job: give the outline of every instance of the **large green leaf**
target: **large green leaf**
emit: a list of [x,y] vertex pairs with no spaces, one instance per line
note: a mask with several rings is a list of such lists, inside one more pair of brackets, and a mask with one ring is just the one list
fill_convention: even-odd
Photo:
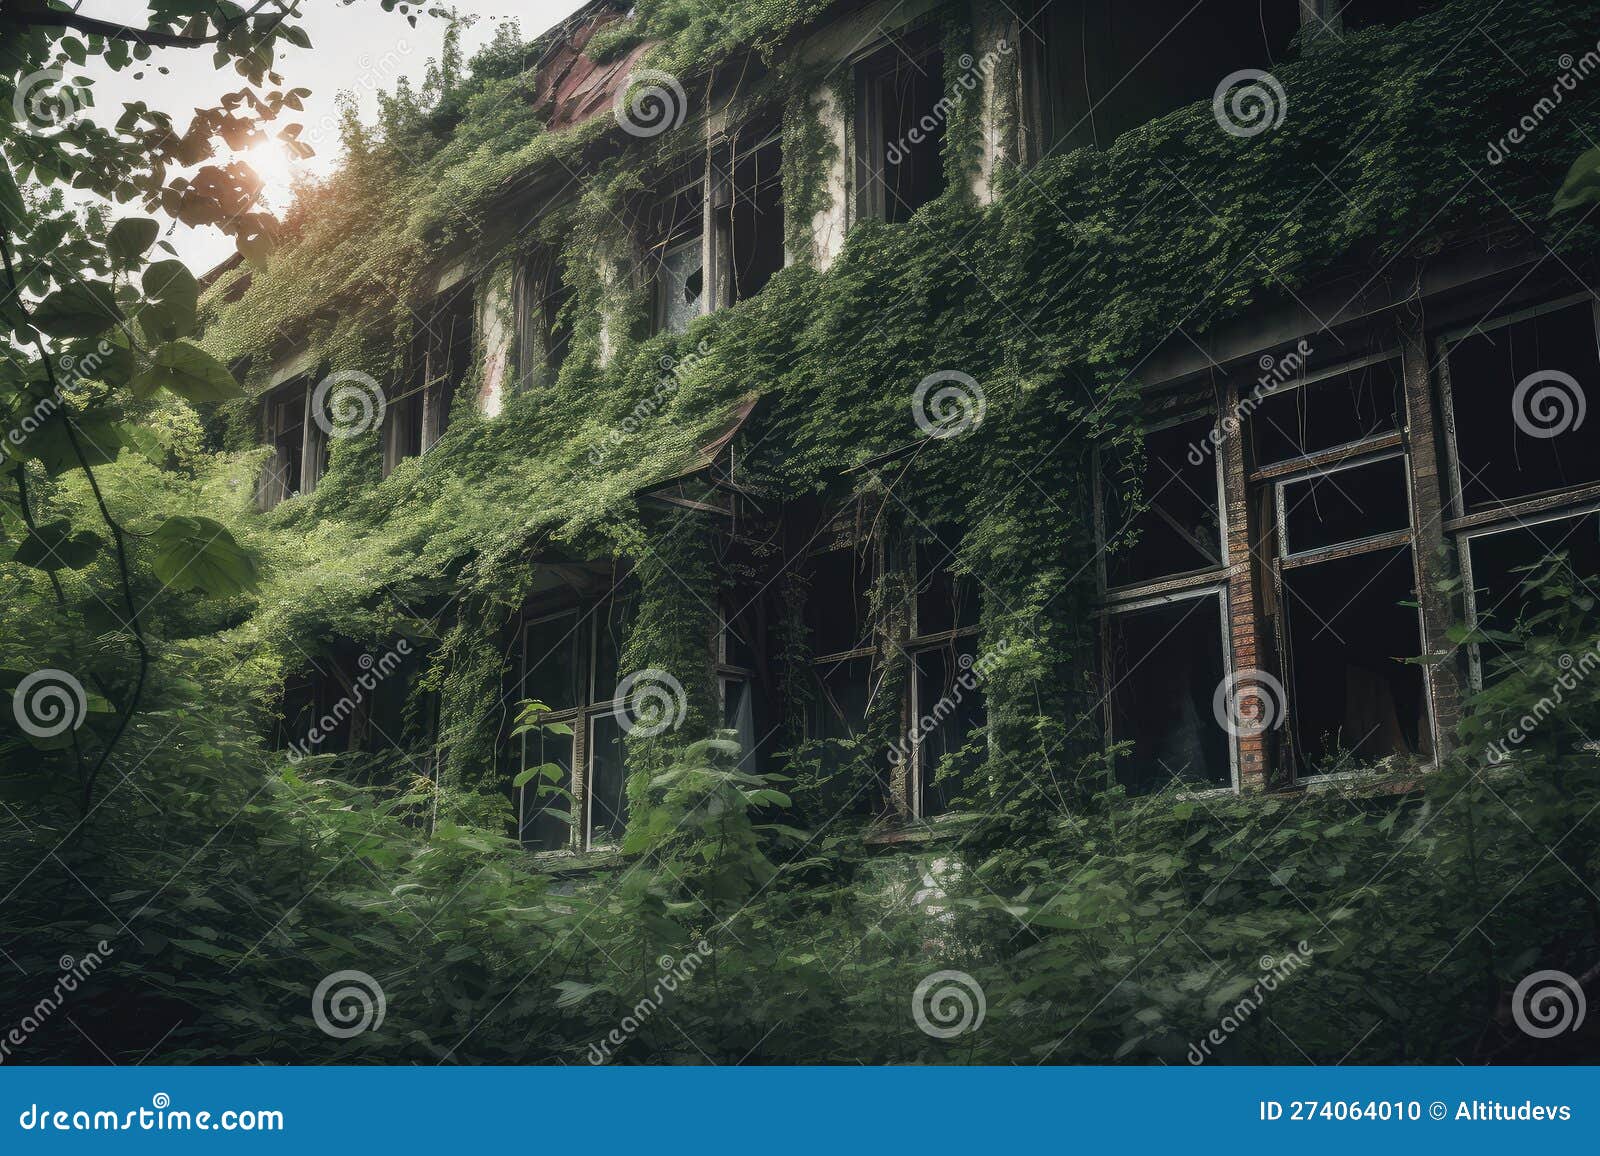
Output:
[[178,590],[196,589],[211,595],[229,595],[256,588],[258,580],[258,569],[253,555],[238,545],[227,529],[218,522],[202,517],[170,517],[151,537],[157,552],[152,565],[156,575],[163,584]]
[[142,284],[147,300],[138,313],[139,322],[148,340],[154,343],[169,342],[195,333],[199,288],[198,283],[183,263],[175,259],[152,263],[143,273]]
[[[55,477],[86,465],[92,467],[114,462],[126,440],[112,413],[100,409],[70,416],[62,406],[41,406],[32,412],[37,416],[37,427],[25,433],[20,445],[10,444],[6,447],[22,458],[36,458],[41,462],[49,475]],[[71,420],[70,434],[66,424]]]
[[159,227],[156,221],[146,218],[131,217],[120,220],[112,227],[107,239],[107,249],[115,267],[123,269],[132,268],[153,245],[159,234]]
[[63,568],[75,570],[81,569],[94,560],[102,545],[101,539],[91,531],[73,532],[70,520],[59,519],[40,525],[18,545],[14,558],[15,563],[46,571],[55,571]]
[[137,397],[147,398],[163,387],[193,403],[218,402],[241,396],[243,391],[226,367],[199,347],[187,341],[171,341],[159,347],[152,356],[150,365],[133,380],[133,391]]
[[115,300],[111,286],[103,282],[85,280],[72,282],[44,299],[31,311],[31,320],[35,327],[54,337],[69,338],[94,337],[113,327],[122,319],[122,313]]

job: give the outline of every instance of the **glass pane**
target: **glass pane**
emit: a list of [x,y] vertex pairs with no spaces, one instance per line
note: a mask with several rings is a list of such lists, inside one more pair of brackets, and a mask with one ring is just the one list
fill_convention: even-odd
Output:
[[1404,400],[1400,361],[1394,358],[1301,386],[1287,385],[1259,399],[1248,419],[1255,466],[1264,466],[1393,433],[1403,427]]
[[1359,769],[1390,755],[1429,757],[1431,737],[1422,668],[1405,660],[1419,657],[1421,646],[1417,609],[1402,604],[1415,599],[1412,552],[1409,546],[1295,568],[1284,575],[1284,610],[1291,669],[1287,688],[1298,772],[1302,776]]
[[973,639],[961,639],[955,646],[921,652],[914,657],[917,681],[918,746],[920,801],[920,813],[927,818],[948,811],[962,787],[956,762],[949,758],[964,747],[972,734],[986,719],[982,689],[971,667],[977,650]]
[[1591,303],[1584,302],[1534,318],[1473,335],[1452,345],[1448,355],[1455,436],[1466,510],[1487,508],[1513,500],[1600,481],[1600,420],[1583,421],[1589,400],[1600,396],[1600,362]]
[[686,329],[690,321],[701,313],[704,290],[703,260],[701,240],[697,237],[668,251],[662,262],[660,277],[661,311],[662,331],[680,334]]
[[1132,750],[1118,761],[1118,779],[1133,793],[1151,792],[1178,784],[1205,787],[1225,787],[1231,784],[1229,736],[1214,714],[1213,699],[1224,678],[1221,597],[1210,594],[1111,615],[1108,624],[1111,724],[1113,742],[1132,742]]
[[625,749],[618,715],[608,714],[595,717],[592,721],[589,792],[590,844],[613,843],[620,839],[626,828],[628,809],[626,786]]
[[522,697],[542,702],[553,711],[572,709],[581,705],[581,688],[580,637],[584,634],[576,611],[528,624],[524,637],[524,673]]
[[1133,544],[1119,548],[1107,558],[1107,585],[1119,587],[1212,568],[1221,564],[1217,463],[1210,449],[1213,420],[1208,415],[1148,434],[1141,486],[1146,509],[1131,518],[1117,492],[1118,471],[1109,468],[1103,485],[1105,529],[1108,540],[1115,541],[1131,532],[1138,537]]
[[552,793],[548,788],[553,786],[569,793],[572,785],[572,736],[536,732],[523,736],[523,769],[553,763],[562,767],[562,777],[553,784],[539,776],[521,787],[519,795],[519,839],[533,850],[558,850],[570,845],[570,829],[566,816],[570,811],[570,800],[565,796]]
[[1283,520],[1286,533],[1286,553],[1296,554],[1360,541],[1408,529],[1410,523],[1405,459],[1394,457],[1350,468],[1331,471],[1282,486]]

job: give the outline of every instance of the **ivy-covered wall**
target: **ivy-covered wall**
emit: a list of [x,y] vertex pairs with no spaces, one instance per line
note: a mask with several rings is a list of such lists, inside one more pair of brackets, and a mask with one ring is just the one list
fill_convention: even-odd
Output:
[[[1136,447],[1139,365],[1177,332],[1192,340],[1353,268],[1411,273],[1438,251],[1530,224],[1564,260],[1587,269],[1595,249],[1592,228],[1542,224],[1552,191],[1594,125],[1597,95],[1581,87],[1506,163],[1490,168],[1483,151],[1549,90],[1550,78],[1519,73],[1505,59],[1556,61],[1595,42],[1600,3],[1455,1],[1412,23],[1299,47],[1274,73],[1289,97],[1282,124],[1249,138],[1222,132],[1209,102],[1175,110],[1103,147],[1050,156],[1024,173],[1015,166],[1017,52],[983,85],[960,87],[962,66],[1012,30],[1002,5],[937,7],[953,104],[946,140],[947,192],[903,225],[856,221],[844,243],[852,89],[806,28],[823,5],[641,3],[638,18],[602,36],[603,52],[658,38],[648,62],[680,75],[691,100],[734,87],[730,119],[776,110],[783,116],[786,267],[757,297],[695,321],[684,335],[646,336],[650,287],[631,262],[643,207],[669,172],[707,147],[696,120],[652,139],[622,135],[609,117],[550,133],[525,98],[529,76],[478,78],[455,98],[449,122],[409,125],[405,150],[359,141],[343,173],[297,211],[298,236],[229,303],[241,272],[213,288],[208,342],[226,360],[247,357],[257,385],[284,356],[310,349],[318,366],[394,380],[444,254],[483,270],[481,358],[441,444],[380,480],[378,434],[338,441],[321,487],[263,517],[302,562],[271,570],[241,638],[274,640],[280,672],[296,664],[297,640],[339,636],[370,642],[424,627],[444,635],[429,676],[441,691],[445,782],[492,781],[508,628],[541,557],[631,558],[647,583],[627,661],[642,666],[704,665],[710,621],[662,575],[715,585],[700,529],[686,536],[645,510],[639,495],[678,474],[752,391],[762,402],[743,437],[742,482],[776,503],[875,491],[907,524],[967,526],[960,562],[983,587],[983,647],[1002,656],[987,688],[991,757],[980,782],[1021,823],[1036,791],[1069,800],[1077,768],[1098,742],[1087,695],[1094,588],[1082,561],[1096,550],[1087,489],[1092,449]],[[519,391],[502,358],[510,262],[551,248],[564,254],[573,290],[571,352],[553,384]],[[932,441],[883,469],[848,472],[919,439],[909,400],[919,381],[956,370],[982,384],[986,416],[964,437]],[[713,679],[685,674],[695,735],[715,716]],[[670,363],[692,365],[657,412],[635,419]],[[582,179],[554,200],[538,191],[565,171]],[[400,609],[449,605],[434,623]]]

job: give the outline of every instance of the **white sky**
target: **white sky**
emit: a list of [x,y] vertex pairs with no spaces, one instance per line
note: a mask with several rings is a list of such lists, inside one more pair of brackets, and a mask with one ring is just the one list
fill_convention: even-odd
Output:
[[[342,89],[357,92],[363,120],[370,122],[376,113],[375,89],[391,89],[401,74],[420,84],[428,59],[438,57],[446,22],[421,16],[413,28],[401,14],[384,12],[378,0],[358,0],[347,6],[336,0],[301,0],[302,22],[312,40],[312,49],[281,49],[276,65],[287,86],[312,89],[303,114],[285,113],[269,130],[297,122],[305,125],[301,138],[318,152],[306,166],[314,173],[326,173],[337,164],[336,96]],[[194,107],[214,104],[220,94],[243,87],[243,79],[231,70],[216,72],[208,49],[156,49],[143,68],[143,79],[132,79],[140,62],[118,74],[102,67],[83,72],[94,80],[95,121],[113,123],[127,100],[144,100],[150,107],[169,112],[181,128]],[[496,26],[514,17],[526,41],[582,6],[583,0],[429,0],[480,18],[463,35],[463,56],[467,59],[492,37]],[[208,269],[234,252],[231,240],[215,230],[174,225],[162,235],[197,272]],[[148,10],[143,0],[82,0],[79,9],[87,15],[123,22],[139,21]],[[288,189],[290,161],[275,147],[271,156],[250,160],[272,190]],[[156,71],[161,64],[170,70],[165,76]]]

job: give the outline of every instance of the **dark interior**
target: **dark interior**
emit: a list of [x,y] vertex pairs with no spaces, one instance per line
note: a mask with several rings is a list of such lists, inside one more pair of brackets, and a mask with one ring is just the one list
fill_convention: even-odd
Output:
[[1260,467],[1366,440],[1402,429],[1404,412],[1402,368],[1398,359],[1390,359],[1300,386],[1286,386],[1264,396],[1253,406],[1249,422],[1253,461]]
[[[1576,420],[1591,398],[1600,398],[1600,360],[1592,305],[1586,301],[1532,318],[1476,333],[1453,344],[1449,354],[1450,387],[1464,504],[1468,512],[1600,480],[1600,420]],[[1531,374],[1554,372],[1570,375],[1579,391],[1549,383],[1565,400],[1549,394],[1550,408],[1540,406],[1540,385],[1528,390],[1520,404],[1522,423],[1518,421],[1516,390]],[[1568,428],[1555,433],[1566,415]]]
[[1214,421],[1208,416],[1151,432],[1146,436],[1141,490],[1146,508],[1130,521],[1118,492],[1119,467],[1110,465],[1102,488],[1106,537],[1113,542],[1131,531],[1138,540],[1108,555],[1106,562],[1108,586],[1124,586],[1217,567],[1221,557],[1217,462],[1208,442]]
[[1062,152],[1081,147],[1107,147],[1120,135],[1174,109],[1201,100],[1210,101],[1222,78],[1244,68],[1268,69],[1282,60],[1300,24],[1299,0],[1150,0],[1136,4],[1123,0],[1041,0],[1024,36],[1024,47],[1034,80],[1029,96],[1041,121],[1041,152]]
[[1213,698],[1225,675],[1220,597],[1209,594],[1110,615],[1107,621],[1108,670],[1112,741],[1133,743],[1132,750],[1117,761],[1117,779],[1132,793],[1144,793],[1182,784],[1205,787],[1226,787],[1232,783],[1228,733],[1214,716]]
[[943,51],[925,34],[888,47],[858,68],[858,110],[871,121],[862,125],[861,147],[871,196],[879,215],[891,223],[907,221],[916,210],[941,194],[945,186],[942,151],[946,118],[935,109],[944,94]]
[[1422,667],[1404,661],[1422,653],[1417,609],[1401,603],[1415,600],[1411,547],[1405,546],[1293,569],[1284,574],[1284,613],[1290,665],[1287,687],[1297,771],[1302,776],[1355,768],[1388,755],[1432,755]]
[[1408,529],[1410,521],[1405,457],[1396,456],[1325,472],[1282,484],[1282,498],[1287,554],[1297,554],[1354,543]]

